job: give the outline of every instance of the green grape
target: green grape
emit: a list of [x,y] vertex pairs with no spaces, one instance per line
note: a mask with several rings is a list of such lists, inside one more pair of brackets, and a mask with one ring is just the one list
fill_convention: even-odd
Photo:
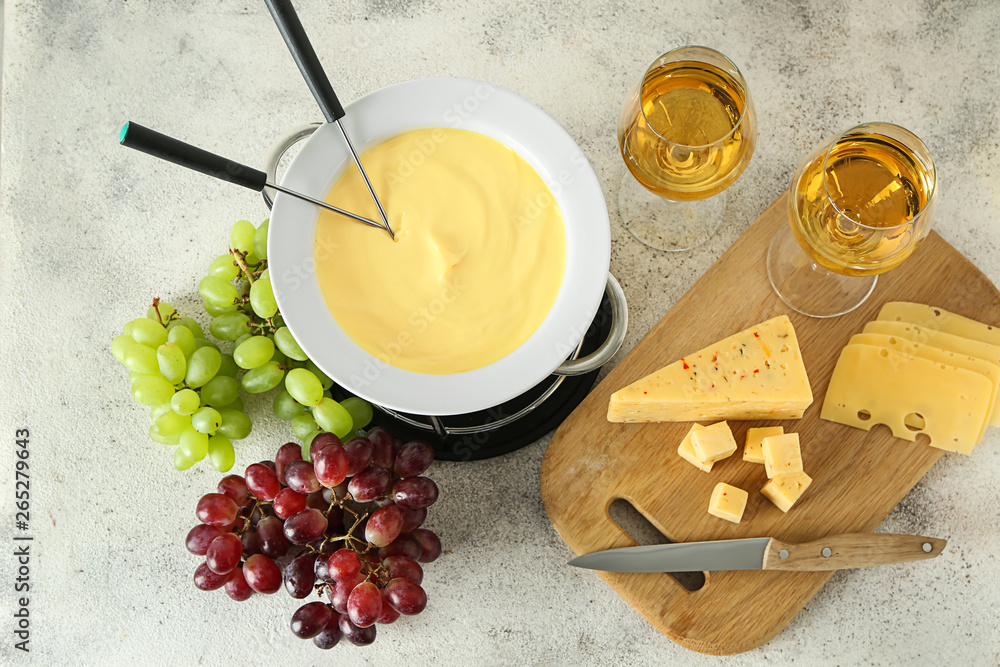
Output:
[[209,275],[218,277],[228,281],[235,280],[241,271],[235,262],[233,256],[228,253],[217,257],[211,262],[209,269]]
[[110,348],[113,355],[119,362],[124,363],[127,350],[134,345],[138,345],[130,335],[121,334],[112,340]]
[[304,405],[311,406],[317,405],[323,398],[323,388],[320,381],[314,373],[306,369],[298,369],[290,370],[285,380],[285,388],[296,401]]
[[180,324],[177,326],[168,329],[168,342],[175,344],[180,348],[185,358],[190,357],[196,348],[194,335],[186,326]]
[[307,408],[296,402],[286,390],[282,390],[276,394],[272,404],[272,410],[276,416],[285,421],[290,421],[299,415],[304,413]]
[[[164,302],[159,302],[155,307],[151,305],[147,311],[146,317],[151,320],[163,324],[167,323],[171,316],[175,314],[175,310],[171,305]],[[159,312],[159,318],[157,315]]]
[[[272,355],[270,360],[275,362],[284,367],[287,363],[287,357],[279,350],[275,347]],[[271,339],[270,335],[268,338]]]
[[150,412],[150,419],[154,422],[167,412],[171,412],[172,408],[170,402],[167,402],[162,404],[151,407]]
[[301,439],[302,443],[301,448],[303,461],[312,462],[311,457],[311,444],[315,437],[322,433],[324,431],[317,429],[306,434],[304,438]]
[[229,281],[217,276],[206,276],[199,284],[198,288],[199,292],[205,301],[219,307],[235,304],[234,303],[238,297],[237,289]]
[[160,374],[168,381],[172,384],[177,384],[184,380],[186,369],[186,362],[185,355],[181,347],[174,343],[166,342],[157,348],[156,352]]
[[186,382],[190,387],[195,388],[201,387],[216,375],[221,365],[221,353],[213,347],[201,347],[193,353],[187,367]]
[[254,254],[261,259],[266,259],[267,255],[267,239],[269,224],[269,219],[265,219],[256,229],[253,237],[252,248]]
[[236,312],[224,313],[216,317],[209,326],[212,335],[220,340],[226,340],[233,341],[249,331],[248,323],[249,319],[243,312]]
[[370,423],[373,417],[373,410],[370,403],[360,398],[351,396],[340,402],[340,405],[350,414],[353,424],[353,429],[363,429]]
[[218,408],[219,407],[227,406],[237,399],[239,390],[239,383],[234,377],[219,374],[206,383],[201,389],[201,400],[203,404]]
[[170,401],[175,391],[174,386],[160,375],[150,375],[138,378],[131,388],[131,392],[136,401],[147,406],[155,406]]
[[248,332],[242,335],[233,342],[233,350],[254,335]]
[[182,317],[177,321],[189,329],[196,339],[204,338],[204,332],[200,324],[194,319],[190,317]]
[[203,308],[213,317],[218,317],[224,314],[236,312],[238,309],[235,304],[224,306],[217,306],[208,302],[203,299]]
[[346,435],[342,439],[343,442],[348,442],[353,439],[366,437],[365,431],[360,430],[353,430]]
[[132,321],[131,325],[131,337],[138,343],[145,345],[154,349],[166,341],[167,335],[165,327],[154,321],[146,318],[140,318]]
[[130,321],[124,325],[122,333],[131,337],[132,327],[133,321]]
[[306,360],[306,368],[316,376],[319,380],[323,389],[326,390],[333,386],[333,380],[323,373],[311,360]]
[[252,423],[248,417],[242,412],[238,410],[225,408],[220,410],[221,424],[216,433],[232,440],[237,439],[242,439],[248,436],[252,430]]
[[149,437],[155,442],[165,445],[173,446],[179,444],[179,435],[175,434],[171,436],[166,436],[159,433],[155,425],[150,427],[149,432]]
[[265,336],[253,336],[240,343],[234,348],[233,357],[238,366],[245,369],[253,369],[258,367],[269,361],[273,355],[275,350],[273,342]]
[[230,237],[230,247],[249,254],[253,249],[253,241],[256,230],[252,223],[246,220],[241,220],[233,225]]
[[190,419],[192,427],[198,432],[210,435],[214,434],[221,423],[221,418],[220,413],[211,407],[202,407],[193,414]]
[[278,309],[269,279],[259,279],[252,284],[250,291],[250,304],[256,314],[260,317],[266,319],[275,315]]
[[222,375],[235,378],[240,370],[231,354],[223,353],[221,356],[221,364],[217,375]]
[[261,273],[259,277],[260,279],[264,279],[269,280],[269,269],[264,269]]
[[331,432],[341,438],[352,430],[352,418],[350,413],[342,406],[331,398],[323,398],[312,410],[312,415],[317,425],[326,431]]
[[235,411],[244,412],[244,403],[242,398],[238,396],[236,399],[227,405],[219,407],[220,411],[223,409],[233,410]]
[[196,462],[201,460],[206,456],[208,447],[208,435],[197,431],[193,427],[181,432],[179,442],[179,447],[186,458]]
[[134,386],[137,380],[142,377],[149,377],[158,375],[158,372],[154,373],[141,373],[134,371],[130,371],[129,374],[130,388]]
[[250,393],[262,393],[270,390],[278,386],[284,376],[284,369],[276,362],[269,361],[261,365],[246,372],[241,379],[241,384],[244,390]]
[[166,436],[171,436],[178,435],[191,426],[191,417],[178,414],[171,410],[159,416],[154,422],[154,426],[159,434]]
[[209,438],[208,445],[208,453],[209,459],[213,467],[220,473],[228,472],[233,466],[235,459],[234,449],[232,443],[229,439],[222,436],[214,436]]
[[192,467],[195,462],[187,457],[184,453],[181,448],[175,449],[173,464],[177,470],[182,471],[186,470]]
[[307,355],[303,352],[287,327],[281,327],[275,332],[274,337],[276,346],[289,358],[299,361],[305,361],[308,359]]
[[279,328],[285,325],[283,318],[280,312],[271,318],[271,322],[274,327]]
[[220,348],[218,344],[206,338],[195,338],[195,350],[207,347],[215,350],[221,352]]
[[244,260],[248,267],[252,269],[258,267],[261,261],[256,255],[251,252],[246,255]]
[[300,440],[304,440],[306,435],[317,429],[317,425],[311,414],[305,413],[295,417],[292,421],[292,429],[295,434]]
[[182,389],[174,394],[170,400],[170,404],[173,411],[180,415],[188,416],[194,413],[200,406],[200,398],[197,392],[191,389]]

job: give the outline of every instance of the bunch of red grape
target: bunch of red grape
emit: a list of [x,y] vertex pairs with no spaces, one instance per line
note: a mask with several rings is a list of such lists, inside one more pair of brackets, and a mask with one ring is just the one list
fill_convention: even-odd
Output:
[[[343,637],[357,645],[369,645],[376,637],[376,623],[391,624],[402,615],[420,614],[428,602],[421,584],[423,573],[420,563],[430,563],[441,555],[441,542],[433,532],[420,528],[439,493],[435,482],[422,475],[433,462],[433,450],[425,442],[398,442],[387,430],[378,427],[344,444],[330,432],[314,437],[306,461],[297,442],[280,446],[274,460],[249,465],[244,476],[228,475],[221,480],[216,493],[205,494],[198,502],[196,512],[200,523],[186,535],[187,550],[206,559],[194,572],[194,585],[204,591],[222,588],[235,601],[244,601],[256,593],[273,594],[283,586],[294,599],[305,599],[314,593],[322,599],[302,605],[292,616],[291,630],[298,638],[312,638],[317,647],[329,650]],[[275,560],[292,555],[283,572]]]

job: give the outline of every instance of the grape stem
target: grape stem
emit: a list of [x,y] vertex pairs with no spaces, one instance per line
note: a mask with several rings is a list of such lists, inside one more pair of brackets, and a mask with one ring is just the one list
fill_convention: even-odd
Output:
[[252,285],[254,281],[253,272],[250,270],[245,262],[245,253],[231,247],[230,246],[229,251],[233,258],[236,265],[240,268],[249,284]]

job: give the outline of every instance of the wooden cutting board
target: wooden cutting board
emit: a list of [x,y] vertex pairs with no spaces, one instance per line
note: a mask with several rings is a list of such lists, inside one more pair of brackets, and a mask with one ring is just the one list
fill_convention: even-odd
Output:
[[[883,303],[896,300],[929,303],[985,322],[1000,323],[1000,291],[954,248],[933,232],[904,265],[883,275],[869,300],[854,312],[832,319],[813,319],[794,312],[778,299],[767,280],[764,257],[773,234],[787,222],[787,193],[780,196],[673,307],[562,424],[548,446],[541,468],[541,494],[549,517],[559,534],[577,554],[638,544],[608,516],[611,502],[625,498],[672,542],[770,536],[789,541],[805,541],[831,534],[872,531],[943,454],[939,449],[894,438],[884,425],[865,431],[821,420],[819,414],[832,371],[843,345],[875,316]],[[706,474],[679,458],[675,450],[691,423],[621,424],[605,420],[611,393],[693,351],[779,314],[788,314],[796,331],[815,400],[801,420],[730,422],[740,450]],[[680,645],[705,654],[735,654],[758,647],[777,635],[821,588],[832,573],[731,571],[707,573],[704,587],[690,592],[668,574],[625,574],[601,572],[601,576],[654,626]],[[801,501],[785,515],[758,493],[766,480],[763,465],[742,462],[742,447],[748,427],[779,424],[800,434],[805,470],[815,481]],[[751,495],[741,525],[734,524],[706,514],[711,490],[720,481],[748,490]]]

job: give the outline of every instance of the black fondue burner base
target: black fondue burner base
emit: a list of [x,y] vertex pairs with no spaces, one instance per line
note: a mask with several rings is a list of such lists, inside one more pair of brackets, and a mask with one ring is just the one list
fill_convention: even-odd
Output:
[[[600,371],[594,371],[580,376],[567,376],[553,394],[529,413],[506,425],[493,430],[440,438],[432,431],[425,431],[411,426],[375,408],[372,426],[383,426],[403,441],[420,440],[428,443],[433,447],[437,460],[470,461],[492,458],[520,449],[536,441],[560,425],[592,389]],[[442,417],[441,421],[447,428],[472,427],[487,424],[516,413],[530,404],[547,390],[555,380],[555,376],[550,376],[527,392],[498,406],[475,412]],[[608,336],[611,326],[611,307],[609,298],[605,295],[597,314],[586,334],[580,356],[584,356],[594,351]],[[427,423],[427,417],[406,414],[405,416],[421,423]]]

